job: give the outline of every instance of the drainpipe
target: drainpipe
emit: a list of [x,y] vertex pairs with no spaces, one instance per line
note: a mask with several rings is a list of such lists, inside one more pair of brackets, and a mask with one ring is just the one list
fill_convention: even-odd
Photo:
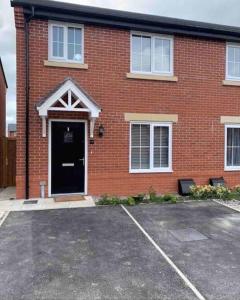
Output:
[[34,12],[35,12],[34,6],[32,6],[32,12],[30,16],[29,17],[25,17],[24,23],[25,37],[25,85],[25,98],[26,96],[25,103],[26,110],[25,121],[25,198],[28,199],[29,197],[29,88],[30,90],[29,81],[29,23],[34,16]]

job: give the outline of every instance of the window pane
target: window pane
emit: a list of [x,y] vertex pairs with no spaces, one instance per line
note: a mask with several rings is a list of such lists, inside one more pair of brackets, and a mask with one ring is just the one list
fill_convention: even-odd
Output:
[[169,128],[167,127],[154,126],[154,154],[153,163],[155,168],[161,168],[168,167],[169,165]]
[[240,78],[240,47],[228,46],[228,55],[227,59],[228,67],[228,76],[232,77],[236,77]]
[[132,51],[133,53],[137,53],[141,54],[141,36],[139,36],[133,35],[132,38]]
[[58,56],[58,43],[54,42],[53,43],[53,56]]
[[150,167],[150,125],[138,124],[133,124],[131,127],[131,148],[132,146],[131,153],[131,168],[134,169],[149,169]]
[[233,47],[229,47],[228,50],[228,61],[229,61],[233,62],[234,60],[234,48]]
[[73,43],[74,45],[74,28],[68,28],[68,43]]
[[130,153],[132,153],[131,162],[131,168],[134,169],[140,169],[140,148],[132,148],[132,152]]
[[227,128],[227,154],[226,152],[227,158],[227,165],[230,166],[240,166],[240,128]]
[[73,60],[74,58],[74,44],[68,44],[68,59]]
[[64,35],[64,31],[63,27],[57,26],[53,26],[52,31],[52,40],[53,38],[52,45],[52,55],[56,57],[63,57],[63,45]]
[[78,28],[69,27],[68,30],[68,59],[71,60],[77,61],[81,61],[83,60],[82,53],[82,29]]
[[134,35],[132,37],[132,67],[133,71],[151,72],[151,37],[138,36]]
[[149,37],[142,37],[142,71],[146,72],[150,72],[151,70],[151,38]]
[[170,72],[170,65],[171,53],[170,44],[171,46],[170,40],[155,38],[155,41],[154,46],[155,44],[154,53],[154,70],[157,72]]
[[82,30],[78,28],[76,28],[75,31],[75,43],[78,44],[82,44]]
[[141,146],[150,146],[150,125],[141,125]]
[[240,48],[238,47],[239,48],[235,48],[235,61],[239,63],[240,63]]
[[240,146],[240,128],[234,128],[233,131],[233,146]]
[[162,148],[161,149],[161,165],[159,166],[164,167],[168,167],[168,147],[164,147]]
[[233,150],[233,165],[236,166],[240,166],[240,147],[234,147]]
[[232,147],[228,147],[227,150],[227,164],[228,166],[232,166],[232,162],[233,164],[232,159]]
[[130,130],[132,130],[131,134],[132,140],[131,142],[132,146],[140,146],[140,125],[132,125],[132,129]]
[[141,169],[149,169],[150,167],[150,148],[142,148],[141,151]]

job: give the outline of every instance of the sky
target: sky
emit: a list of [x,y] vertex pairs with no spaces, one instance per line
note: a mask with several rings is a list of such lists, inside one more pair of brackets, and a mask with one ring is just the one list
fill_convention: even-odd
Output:
[[[236,26],[240,26],[240,17],[239,19],[240,4],[240,0],[64,0],[63,2],[73,3],[85,5],[89,5],[114,9],[126,10],[135,12],[146,13],[170,17],[192,20]],[[0,0],[0,55],[4,68],[9,88],[7,94],[7,123],[12,123],[16,122],[16,63],[15,30],[13,11],[10,5],[10,0]]]

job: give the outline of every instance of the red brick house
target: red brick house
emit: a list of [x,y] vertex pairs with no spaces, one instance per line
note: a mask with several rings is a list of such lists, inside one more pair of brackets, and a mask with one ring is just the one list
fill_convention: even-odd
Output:
[[0,137],[6,136],[6,92],[8,87],[4,71],[1,59],[0,57]]
[[108,194],[125,195],[146,192],[151,186],[158,192],[176,192],[178,178],[193,178],[197,184],[207,184],[210,177],[224,177],[229,186],[240,183],[240,28],[167,18],[42,0],[11,0],[14,7],[17,37],[17,197],[39,197],[40,185],[45,183],[47,195],[79,193],[94,195]]

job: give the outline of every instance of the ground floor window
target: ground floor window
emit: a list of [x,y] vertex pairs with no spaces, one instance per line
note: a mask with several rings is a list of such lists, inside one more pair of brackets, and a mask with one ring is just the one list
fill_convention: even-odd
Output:
[[167,172],[171,171],[172,167],[172,124],[160,123],[131,123],[130,144],[130,172]]
[[240,125],[226,125],[225,128],[225,169],[228,170],[240,170]]

